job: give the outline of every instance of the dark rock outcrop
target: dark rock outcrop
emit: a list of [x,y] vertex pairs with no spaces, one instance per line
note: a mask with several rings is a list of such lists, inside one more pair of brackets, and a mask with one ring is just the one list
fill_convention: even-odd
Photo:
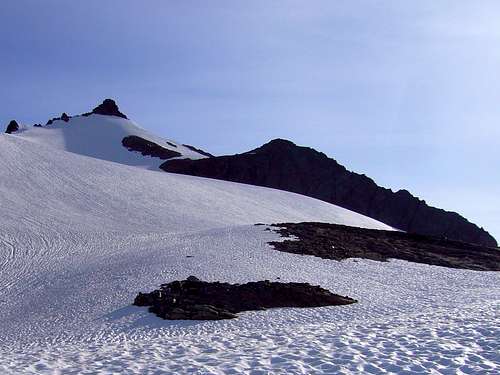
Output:
[[[102,104],[99,105],[92,110],[92,113],[96,114],[112,116],[115,116],[127,119],[127,116],[120,112],[118,107],[114,100],[110,99],[105,99]],[[87,116],[90,115],[87,113],[82,115]]]
[[293,239],[269,243],[277,250],[296,254],[311,255],[327,259],[340,260],[351,258],[361,258],[379,261],[386,261],[391,258],[404,260],[412,262],[456,268],[484,271],[500,271],[500,250],[482,246],[432,237],[396,231],[387,231],[359,228],[333,224],[306,222],[302,223],[288,223],[274,224],[270,227],[284,237],[293,236]]
[[[115,101],[111,99],[105,99],[101,104],[94,108],[91,112],[87,112],[76,116],[76,117],[80,116],[87,117],[93,114],[98,114],[102,115],[115,116],[127,119],[127,116],[120,112],[118,107]],[[50,125],[54,122],[60,120],[67,122],[73,117],[66,114],[67,113],[62,113],[61,117],[55,117],[47,121],[46,125]]]
[[56,121],[61,121],[68,122],[72,117],[73,116],[68,116],[64,111],[60,117],[55,117],[47,121],[46,125],[50,125],[52,124]]
[[11,120],[7,126],[7,127],[4,133],[11,134],[19,130],[19,126],[16,120]]
[[183,144],[183,146],[193,151],[205,156],[210,157],[208,158],[214,157],[213,155],[205,151],[195,147],[191,145],[185,144]]
[[327,156],[310,148],[300,147],[289,141],[277,139],[247,153],[196,160],[175,160],[164,163],[160,168],[168,172],[180,173],[269,187],[293,192],[309,196],[338,205],[373,218],[399,229],[409,232],[442,237],[489,246],[497,246],[495,239],[487,232],[456,213],[428,206],[425,201],[413,196],[406,190],[394,191],[379,186],[370,178],[350,171]]
[[136,151],[141,153],[142,155],[147,156],[157,157],[163,160],[175,157],[182,156],[179,152],[167,149],[155,143],[140,137],[132,135],[122,138],[122,145],[130,151]]
[[215,282],[203,282],[191,275],[185,280],[162,284],[160,288],[150,293],[139,293],[134,301],[134,305],[141,306],[150,306],[149,311],[164,319],[210,320],[229,319],[237,317],[236,313],[243,311],[258,310],[281,307],[314,307],[351,304],[357,301],[348,297],[344,297],[334,294],[323,288],[305,283],[280,283],[267,281],[251,282],[244,284],[234,284]]

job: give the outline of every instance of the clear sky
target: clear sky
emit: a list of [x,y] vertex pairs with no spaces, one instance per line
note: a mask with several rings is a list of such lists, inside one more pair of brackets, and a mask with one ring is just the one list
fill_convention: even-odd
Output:
[[107,96],[115,98],[123,111],[142,126],[160,135],[197,146],[216,154],[236,153],[248,150],[279,136],[322,151],[352,170],[366,174],[382,185],[395,190],[405,188],[434,205],[459,212],[500,239],[500,1],[421,0],[417,1],[334,0],[322,1],[201,1],[1,0],[0,6],[0,121],[3,125],[14,118],[23,123],[42,122],[65,111],[73,115],[89,110]]

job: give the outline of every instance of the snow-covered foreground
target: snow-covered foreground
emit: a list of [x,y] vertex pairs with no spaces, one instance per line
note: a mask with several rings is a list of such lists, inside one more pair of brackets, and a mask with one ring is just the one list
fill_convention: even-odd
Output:
[[[5,339],[0,357],[0,372],[17,372],[45,373],[58,369],[64,373],[98,372],[109,373],[267,373],[383,373],[388,370],[397,373],[456,373],[493,373],[499,362],[499,276],[494,273],[453,270],[398,261],[383,263],[371,261],[352,261],[338,262],[284,253],[269,249],[265,241],[276,239],[276,235],[254,226],[243,226],[182,235],[106,239],[100,244],[93,243],[95,260],[54,262],[50,272],[44,272],[18,295],[21,300],[13,302],[15,295],[3,296],[2,322]],[[237,320],[212,322],[182,322],[162,321],[142,308],[129,306],[138,290],[150,290],[162,282],[183,278],[192,274],[210,280],[224,280],[232,282],[279,278],[283,281],[307,281],[359,299],[360,303],[349,306],[311,309],[282,309],[243,313]],[[74,252],[90,252],[84,244],[73,247]],[[95,256],[100,249],[106,251],[106,256]]]
[[[274,251],[266,242],[279,239],[277,234],[252,223],[315,220],[384,229],[384,224],[326,203],[294,194],[238,184],[150,171],[89,158],[57,150],[14,136],[0,136],[0,373],[159,373],[386,373],[493,373],[499,370],[500,280],[498,273],[454,270],[399,261],[384,263],[363,260],[338,262]],[[243,313],[236,320],[212,322],[162,321],[142,308],[130,305],[138,291],[148,291],[163,283],[190,275],[209,280],[240,282],[262,279],[309,282],[360,300],[357,305],[312,309],[283,309]]]

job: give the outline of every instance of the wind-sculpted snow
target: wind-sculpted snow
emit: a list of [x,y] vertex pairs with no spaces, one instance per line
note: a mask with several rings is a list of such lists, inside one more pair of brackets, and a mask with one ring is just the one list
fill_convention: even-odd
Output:
[[[341,262],[274,251],[267,243],[280,240],[279,235],[254,222],[321,221],[383,229],[387,226],[358,214],[310,198],[276,190],[140,169],[60,151],[15,135],[1,135],[0,140],[0,340],[0,374],[157,373],[327,373],[494,373],[498,371],[500,278],[498,273],[457,270],[398,261],[383,262],[347,260]],[[237,283],[267,279],[284,282],[307,282],[359,300],[358,304],[311,309],[279,309],[242,313],[238,319],[223,322],[163,321],[140,307],[130,306],[138,292],[152,290],[162,283],[185,278],[191,274],[204,280]]]

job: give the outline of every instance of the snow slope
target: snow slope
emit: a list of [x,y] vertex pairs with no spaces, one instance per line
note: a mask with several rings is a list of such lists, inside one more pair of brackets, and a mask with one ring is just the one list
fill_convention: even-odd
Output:
[[88,116],[79,116],[71,117],[68,122],[57,120],[51,124],[40,127],[31,127],[23,126],[15,134],[20,137],[46,145],[58,150],[62,150],[109,161],[156,170],[165,160],[144,156],[137,152],[128,151],[122,144],[122,138],[131,135],[135,135],[151,141],[167,149],[181,153],[181,158],[197,159],[207,157],[176,142],[158,137],[151,134],[130,120],[114,116],[92,114]]
[[146,231],[175,232],[210,229],[229,225],[252,224],[260,221],[271,222],[286,220],[319,220],[377,229],[391,229],[387,225],[362,215],[315,199],[277,190],[222,181],[144,170],[61,151],[27,140],[23,136],[2,134],[0,138],[1,181],[0,186],[3,225],[31,230],[40,228],[88,231],[105,231],[142,232]]
[[[212,374],[241,373],[445,373],[493,373],[498,370],[500,278],[497,273],[454,270],[403,262],[333,261],[274,251],[266,243],[279,237],[254,222],[322,221],[387,230],[386,224],[306,196],[271,189],[141,169],[66,152],[22,134],[0,135],[0,374],[86,373],[189,373]],[[238,282],[263,279],[311,282],[360,300],[356,305],[311,309],[284,309],[243,313],[237,320],[218,322],[172,322],[160,320],[142,308],[130,306],[137,292],[150,290],[165,282],[192,275],[205,279]]]

